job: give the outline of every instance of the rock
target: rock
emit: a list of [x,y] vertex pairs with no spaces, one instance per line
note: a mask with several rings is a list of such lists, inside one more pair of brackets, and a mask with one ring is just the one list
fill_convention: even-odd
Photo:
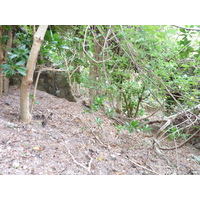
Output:
[[20,164],[18,163],[20,162],[14,161],[12,166],[15,168],[18,168]]
[[[44,91],[48,93],[56,96],[61,98],[65,98],[69,101],[72,102],[76,102],[76,100],[72,93],[71,88],[68,82],[66,77],[66,73],[62,72],[50,71],[43,71],[40,76],[40,78],[38,82],[38,87],[37,85],[38,90]],[[37,75],[35,72],[34,76],[34,80],[35,79]]]
[[198,143],[194,145],[195,148],[200,149],[200,143]]
[[5,102],[6,105],[10,105],[11,103],[11,101],[6,99]]
[[[40,75],[37,87],[38,90],[44,91],[48,93],[61,98],[65,98],[69,101],[72,102],[76,102],[76,100],[73,94],[72,93],[71,88],[67,80],[65,72],[55,71],[43,71]],[[15,85],[20,86],[22,77],[17,74],[10,78],[10,85]],[[37,74],[38,72],[34,72],[34,84],[37,76]]]
[[115,155],[113,154],[111,154],[110,157],[110,159],[114,161],[117,160]]
[[7,122],[5,122],[5,125],[10,128],[17,128],[18,126],[18,125],[13,123]]

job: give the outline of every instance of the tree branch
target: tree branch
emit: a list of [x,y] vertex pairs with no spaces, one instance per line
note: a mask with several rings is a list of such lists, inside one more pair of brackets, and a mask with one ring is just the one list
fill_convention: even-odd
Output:
[[171,25],[178,28],[182,28],[186,30],[200,31],[200,29],[196,28],[189,28],[176,25]]
[[88,25],[85,31],[84,40],[83,45],[82,45],[84,53],[95,63],[98,64],[102,63],[111,59],[112,57],[109,58],[105,60],[99,61],[94,60],[87,52],[85,48],[86,39],[88,28],[89,30],[89,25]]

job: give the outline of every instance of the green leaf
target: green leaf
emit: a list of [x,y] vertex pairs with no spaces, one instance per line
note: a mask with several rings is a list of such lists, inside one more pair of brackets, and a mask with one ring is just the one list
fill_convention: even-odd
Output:
[[7,78],[8,78],[15,74],[15,71],[11,68],[7,68],[9,69],[5,69],[4,68],[3,73],[5,73]]
[[179,30],[184,33],[186,33],[186,30],[184,28],[180,28]]
[[2,66],[2,68],[6,70],[7,69],[11,68],[11,65],[5,64],[0,65]]
[[63,49],[65,49],[69,50],[70,48],[68,46],[64,45],[60,47]]
[[23,45],[18,48],[18,49],[23,50],[27,50],[26,45]]
[[190,65],[196,65],[196,63],[192,62],[190,62]]
[[185,64],[180,65],[185,68],[189,68],[189,66]]
[[19,56],[16,54],[10,54],[9,58],[10,56],[10,59],[13,59]]
[[135,121],[131,121],[130,124],[132,127],[138,127],[139,125],[139,121],[137,120]]
[[19,61],[15,64],[18,66],[24,65],[26,61],[22,60],[20,61]]
[[17,68],[17,71],[21,74],[19,75],[25,76],[26,74],[26,72],[27,68],[22,67],[18,67],[20,68]]
[[117,34],[118,39],[122,39],[124,36],[124,34],[125,33],[121,32]]

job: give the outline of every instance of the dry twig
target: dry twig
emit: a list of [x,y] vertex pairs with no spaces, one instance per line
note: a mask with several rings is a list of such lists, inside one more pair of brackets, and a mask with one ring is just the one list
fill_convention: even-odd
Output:
[[99,137],[94,134],[93,130],[89,124],[85,123],[87,127],[89,127],[93,135],[97,140],[98,142],[104,146],[104,147],[109,148],[109,145],[104,144],[99,138]]
[[126,158],[131,162],[137,166],[142,168],[155,174],[160,175],[160,174],[154,171],[143,166],[139,164],[136,163],[138,162],[131,160],[126,154]]
[[90,174],[91,170],[91,164],[93,159],[91,158],[93,157],[88,156],[90,157],[90,161],[89,162],[88,167],[87,167],[76,161],[76,160],[72,154],[71,153],[69,149],[70,148],[68,148],[65,146],[68,151],[69,154],[75,163],[80,166],[87,170]]

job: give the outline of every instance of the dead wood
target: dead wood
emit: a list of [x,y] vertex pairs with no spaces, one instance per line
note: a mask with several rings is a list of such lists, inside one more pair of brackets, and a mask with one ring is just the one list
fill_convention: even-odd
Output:
[[[159,129],[156,135],[158,136],[161,132],[163,132],[161,136],[159,136],[159,139],[154,139],[155,143],[157,144],[160,149],[165,150],[174,150],[174,149],[182,147],[184,145],[189,142],[200,133],[200,105],[198,105],[192,108],[180,112],[175,115],[170,116],[166,119],[166,123]],[[161,146],[159,141],[164,140],[162,139],[165,135],[166,136],[165,139],[169,134],[173,133],[169,130],[172,128],[175,128],[177,133],[185,134],[186,136],[190,135],[190,137],[186,140],[177,146],[168,148],[167,147],[163,147]]]
[[177,146],[168,148],[169,147],[164,147],[160,146],[159,142],[154,138],[154,142],[157,144],[160,149],[165,150],[173,150],[179,148],[183,146],[187,143],[193,139],[191,138],[193,138],[198,134],[200,133],[200,130],[198,130],[193,134],[185,141]]

